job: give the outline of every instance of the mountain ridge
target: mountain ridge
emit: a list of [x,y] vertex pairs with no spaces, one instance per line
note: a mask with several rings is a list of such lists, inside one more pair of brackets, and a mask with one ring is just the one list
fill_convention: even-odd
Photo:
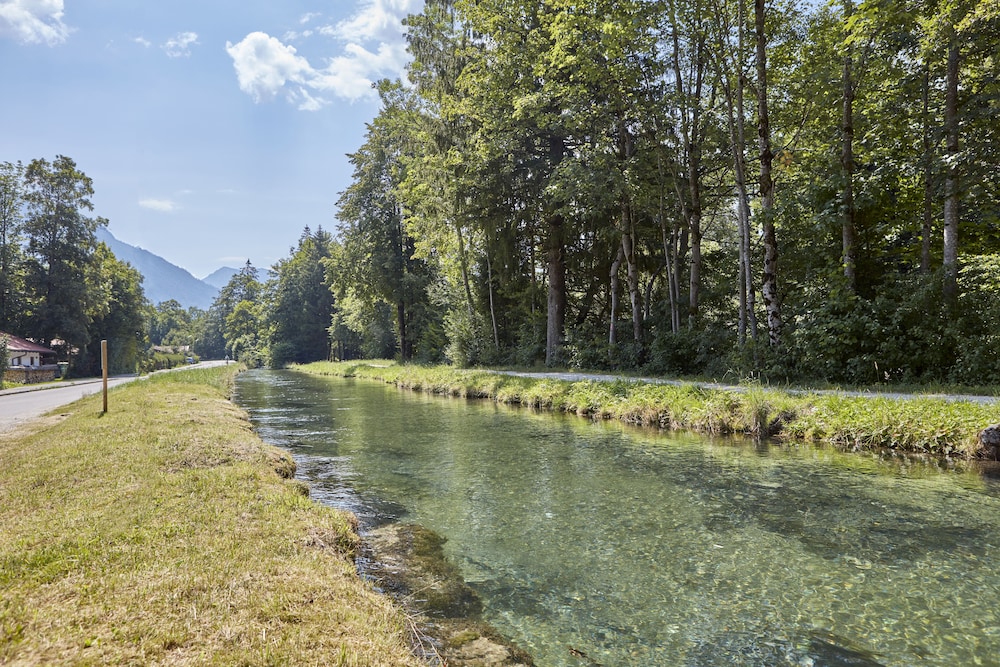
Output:
[[210,308],[218,294],[219,288],[195,277],[188,271],[145,249],[125,243],[116,238],[106,227],[100,227],[97,233],[97,240],[105,243],[119,260],[129,263],[144,276],[143,288],[147,298],[155,305],[165,301],[173,299],[186,308],[193,306],[205,310]]

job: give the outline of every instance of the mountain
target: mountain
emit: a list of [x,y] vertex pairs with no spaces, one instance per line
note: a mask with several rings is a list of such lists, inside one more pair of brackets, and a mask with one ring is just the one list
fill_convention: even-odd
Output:
[[232,277],[238,273],[239,269],[228,267],[222,267],[200,280],[220,290],[226,286]]
[[154,305],[173,298],[186,308],[193,306],[203,309],[208,309],[218,294],[219,289],[196,278],[187,271],[144,249],[119,241],[103,226],[97,233],[97,239],[107,245],[118,259],[129,263],[144,276],[143,288],[146,296]]

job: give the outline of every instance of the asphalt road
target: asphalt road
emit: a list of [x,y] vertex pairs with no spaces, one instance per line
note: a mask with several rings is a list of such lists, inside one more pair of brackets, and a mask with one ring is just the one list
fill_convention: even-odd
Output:
[[[100,392],[103,384],[99,378],[95,380],[79,381],[66,385],[60,385],[49,388],[28,391],[6,390],[0,393],[0,432],[14,430],[23,424],[54,410],[91,394]],[[135,376],[134,377],[109,378],[109,388],[134,380]]]
[[[40,387],[18,387],[0,391],[0,433],[13,430],[28,422],[65,405],[69,404],[89,395],[101,392],[102,382],[100,378],[69,381],[53,385],[47,385]],[[210,361],[174,369],[168,372],[179,372],[193,368],[202,368],[223,365],[224,361]],[[108,384],[110,388],[138,379],[136,375],[110,378]]]

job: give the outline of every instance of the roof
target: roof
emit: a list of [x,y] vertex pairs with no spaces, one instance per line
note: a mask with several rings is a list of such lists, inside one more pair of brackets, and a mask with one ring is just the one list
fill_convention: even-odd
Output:
[[6,337],[7,341],[7,347],[9,351],[26,352],[36,352],[42,354],[56,354],[55,351],[20,337],[0,331],[0,337]]

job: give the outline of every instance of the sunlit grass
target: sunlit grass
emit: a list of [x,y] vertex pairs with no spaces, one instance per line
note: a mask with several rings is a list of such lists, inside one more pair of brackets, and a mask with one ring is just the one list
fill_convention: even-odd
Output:
[[899,400],[884,397],[792,392],[749,383],[734,390],[709,389],[694,383],[654,385],[625,378],[611,382],[541,379],[438,366],[402,365],[384,362],[323,362],[300,367],[310,373],[371,378],[411,389],[451,395],[484,398],[507,404],[516,404],[669,429],[683,429],[713,434],[739,434],[776,437],[791,440],[826,442],[848,449],[889,449],[942,456],[975,457],[979,451],[978,433],[986,426],[1000,422],[1000,405],[927,398]]
[[224,398],[235,368],[169,373],[112,390],[109,414],[101,415],[99,396],[88,398],[36,423],[32,430],[0,437],[0,664],[45,665],[57,664],[380,665],[420,664],[408,651],[404,615],[358,579],[352,558],[357,539],[349,516],[310,501],[299,483],[286,478],[294,467],[287,454],[263,444],[238,409]]

